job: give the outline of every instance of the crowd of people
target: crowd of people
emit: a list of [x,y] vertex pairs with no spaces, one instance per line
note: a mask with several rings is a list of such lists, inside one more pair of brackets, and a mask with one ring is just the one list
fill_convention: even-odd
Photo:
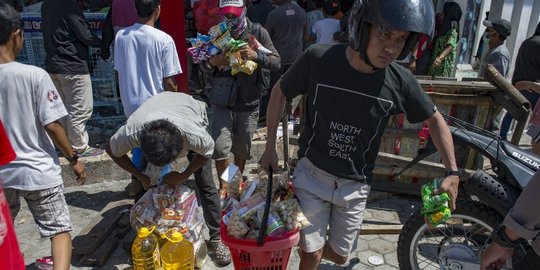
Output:
[[[450,197],[450,209],[455,210],[460,180],[451,134],[443,117],[413,75],[452,77],[454,72],[462,11],[456,2],[446,2],[442,13],[435,14],[432,0],[357,0],[352,2],[335,0],[300,2],[288,0],[258,0],[247,3],[243,0],[221,0],[206,4],[206,11],[192,10],[196,32],[207,34],[212,4],[234,39],[253,44],[254,37],[267,53],[248,45],[239,49],[240,57],[258,64],[253,73],[231,74],[230,58],[221,52],[191,68],[193,73],[203,72],[209,90],[235,87],[235,99],[225,105],[202,101],[178,90],[175,77],[188,69],[181,66],[173,38],[157,27],[161,11],[160,0],[113,0],[106,19],[101,40],[87,28],[82,11],[89,2],[82,0],[44,0],[42,6],[43,32],[46,55],[45,70],[15,62],[23,46],[23,27],[20,15],[10,4],[0,1],[0,177],[0,206],[8,206],[9,210],[0,212],[1,220],[12,233],[12,221],[19,211],[21,198],[25,199],[42,236],[51,239],[51,261],[56,269],[70,269],[72,224],[64,195],[59,156],[66,158],[79,183],[83,184],[88,176],[80,156],[102,155],[103,150],[89,146],[85,125],[92,113],[92,88],[88,63],[88,46],[100,47],[103,60],[111,59],[110,47],[114,48],[114,66],[124,113],[128,121],[110,138],[105,150],[115,163],[132,175],[129,193],[137,199],[149,188],[161,183],[176,185],[194,176],[210,238],[208,242],[209,255],[216,265],[225,266],[231,263],[230,253],[220,240],[221,201],[227,196],[227,183],[221,178],[217,187],[212,176],[212,160],[219,176],[227,169],[231,155],[242,172],[251,156],[252,137],[259,123],[265,123],[267,128],[266,147],[259,164],[265,169],[277,169],[276,132],[287,103],[301,95],[306,101],[303,110],[305,126],[299,138],[298,163],[292,176],[295,194],[306,217],[311,224],[300,232],[300,269],[317,269],[323,258],[340,265],[347,262],[360,229],[373,177],[373,171],[383,132],[391,115],[404,113],[410,123],[425,123],[447,171],[437,195],[446,191]],[[523,43],[519,51],[512,81],[519,90],[535,93],[534,105],[540,91],[539,26],[535,35]],[[485,20],[489,50],[482,59],[480,77],[488,64],[494,65],[503,76],[509,77],[510,58],[504,42],[511,33],[510,22],[501,19]],[[520,201],[505,220],[506,229],[497,231],[511,241],[521,238],[530,239],[538,234],[538,216],[521,209],[528,203]],[[6,260],[11,269],[24,269],[22,258],[12,234],[0,246],[0,250],[13,250],[12,260]],[[540,108],[536,109],[529,129],[535,153],[540,150]],[[501,247],[491,246],[482,265],[487,267],[507,258],[509,251],[496,255]],[[171,171],[171,162],[186,156],[190,162],[183,172]],[[207,116],[207,105],[212,106],[213,118],[210,126]],[[528,191],[521,201],[533,200],[535,195]],[[199,15],[207,16],[204,23],[196,21]],[[501,132],[507,120],[502,120]]]

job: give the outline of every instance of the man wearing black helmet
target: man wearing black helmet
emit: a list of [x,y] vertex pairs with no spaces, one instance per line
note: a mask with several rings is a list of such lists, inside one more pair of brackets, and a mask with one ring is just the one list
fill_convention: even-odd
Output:
[[373,168],[386,123],[392,114],[405,113],[410,123],[426,122],[430,128],[431,136],[447,170],[447,175],[438,193],[445,191],[451,196],[451,208],[455,210],[455,202],[458,191],[459,179],[451,134],[440,113],[409,71],[393,62],[405,56],[416,43],[422,34],[431,35],[434,27],[434,14],[432,0],[355,0],[349,20],[350,44],[320,45],[310,47],[281,78],[273,89],[267,114],[268,137],[265,151],[261,160],[262,168],[277,167],[277,156],[275,148],[277,126],[286,100],[302,94],[307,100],[305,128],[299,139],[299,160],[294,173],[293,182],[302,210],[311,224],[302,230],[300,243],[301,253],[300,269],[317,269],[322,257],[341,265],[346,262],[363,220],[363,214],[370,189]]

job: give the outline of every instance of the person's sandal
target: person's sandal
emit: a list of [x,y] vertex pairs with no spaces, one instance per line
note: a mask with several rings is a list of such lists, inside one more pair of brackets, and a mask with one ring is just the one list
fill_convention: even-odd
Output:
[[37,269],[44,270],[52,270],[53,268],[53,261],[52,256],[47,256],[45,257],[44,257],[36,259],[35,264],[34,264]]
[[215,265],[219,267],[223,267],[229,265],[231,262],[231,257],[229,249],[220,241],[209,241],[208,248],[208,255],[214,263]]

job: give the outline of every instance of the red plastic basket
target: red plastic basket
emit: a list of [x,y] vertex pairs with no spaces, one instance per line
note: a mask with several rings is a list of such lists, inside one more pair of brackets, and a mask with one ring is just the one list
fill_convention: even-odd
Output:
[[222,243],[223,242],[230,250],[233,262],[234,268],[238,270],[286,270],[290,255],[291,249],[299,243],[299,231],[287,232],[279,238],[265,237],[263,245],[259,246],[256,239],[241,239],[228,237],[225,223],[221,223],[220,230]]

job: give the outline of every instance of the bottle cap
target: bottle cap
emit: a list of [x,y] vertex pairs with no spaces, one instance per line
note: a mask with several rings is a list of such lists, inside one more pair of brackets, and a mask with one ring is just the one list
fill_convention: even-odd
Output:
[[153,227],[149,229],[150,228],[145,227],[141,227],[138,232],[137,237],[141,238],[148,237],[153,231],[155,227],[154,225]]
[[171,238],[169,240],[172,242],[178,242],[183,240],[184,239],[182,233],[181,233],[177,231],[176,231],[171,234]]

